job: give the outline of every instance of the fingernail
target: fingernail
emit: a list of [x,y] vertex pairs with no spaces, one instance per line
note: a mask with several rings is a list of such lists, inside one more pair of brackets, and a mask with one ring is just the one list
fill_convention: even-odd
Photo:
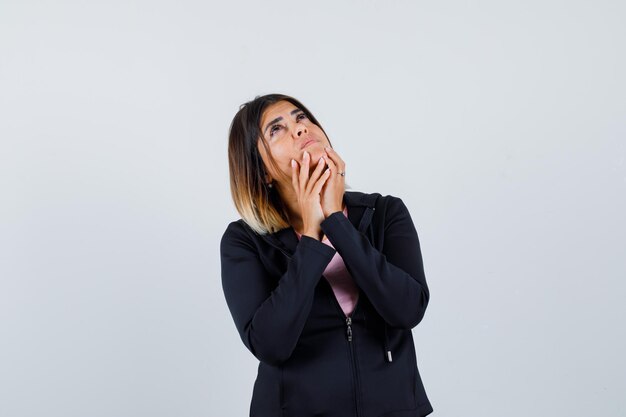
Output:
[[309,155],[307,151],[304,151],[304,158],[308,158]]
[[323,155],[322,158],[321,156],[318,162],[319,163],[323,163],[324,159]]
[[293,158],[291,161],[291,166],[294,167],[296,166],[296,162]]

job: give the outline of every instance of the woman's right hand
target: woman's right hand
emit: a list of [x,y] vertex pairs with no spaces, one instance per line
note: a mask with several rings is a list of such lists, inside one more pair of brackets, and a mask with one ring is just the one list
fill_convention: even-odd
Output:
[[299,168],[296,161],[292,159],[292,183],[297,199],[302,217],[303,234],[321,240],[321,223],[325,218],[321,207],[320,194],[322,188],[325,182],[330,176],[329,168],[322,172],[323,168],[327,165],[323,157],[318,161],[315,169],[309,177],[310,154],[305,150],[302,164]]

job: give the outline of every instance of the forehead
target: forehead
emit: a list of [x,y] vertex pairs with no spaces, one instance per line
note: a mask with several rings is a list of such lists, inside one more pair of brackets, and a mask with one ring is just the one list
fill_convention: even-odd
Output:
[[268,106],[264,111],[261,120],[261,126],[264,126],[267,121],[273,120],[282,115],[284,119],[290,116],[290,112],[297,108],[295,105],[287,101],[283,100]]

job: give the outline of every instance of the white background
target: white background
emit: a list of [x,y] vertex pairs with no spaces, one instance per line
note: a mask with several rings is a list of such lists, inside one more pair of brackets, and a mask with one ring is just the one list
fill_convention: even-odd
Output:
[[431,298],[424,320],[413,330],[420,372],[436,417],[626,416],[626,306],[626,79],[626,5],[620,1],[365,1],[307,2],[113,1],[87,2],[2,0],[0,10],[0,415],[10,417],[245,416],[248,409],[258,362],[240,341],[224,299],[220,280],[219,241],[228,223],[239,218],[230,199],[226,148],[229,123],[241,104],[261,94],[277,92],[296,96],[317,116],[347,166],[347,182],[356,190],[401,196],[418,230]]

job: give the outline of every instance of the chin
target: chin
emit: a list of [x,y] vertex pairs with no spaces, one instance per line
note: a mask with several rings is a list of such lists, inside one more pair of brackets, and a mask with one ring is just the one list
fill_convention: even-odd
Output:
[[309,153],[310,157],[311,164],[316,165],[319,158],[323,156],[326,157],[326,152],[324,148],[324,143],[318,142],[307,146],[302,152],[301,158],[303,156],[305,149]]

